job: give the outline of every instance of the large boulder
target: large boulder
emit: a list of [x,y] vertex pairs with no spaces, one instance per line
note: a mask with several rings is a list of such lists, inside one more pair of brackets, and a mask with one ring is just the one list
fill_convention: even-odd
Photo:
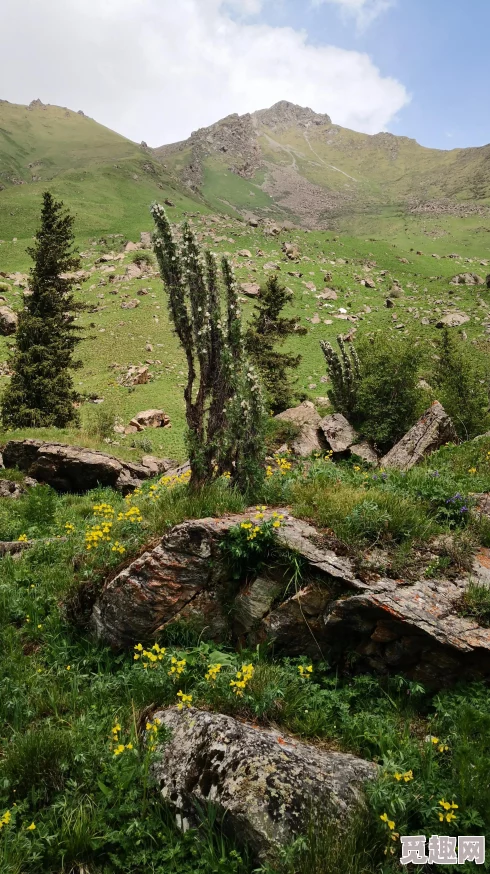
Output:
[[[327,538],[310,525],[291,516],[285,509],[276,511],[285,518],[277,532],[279,546],[299,556],[304,566],[306,583],[293,592],[277,567],[253,580],[233,581],[220,546],[231,528],[254,518],[255,510],[244,514],[184,521],[167,533],[156,547],[144,553],[106,583],[93,608],[91,626],[100,639],[117,649],[161,639],[161,635],[176,622],[186,622],[212,640],[248,647],[266,643],[285,655],[327,659],[342,666],[356,652],[360,667],[384,673],[395,671],[436,687],[467,677],[490,678],[490,629],[481,627],[476,620],[462,617],[459,609],[469,584],[470,575],[457,580],[424,580],[413,583],[370,575],[369,583],[359,577],[350,558],[337,555]],[[263,516],[269,520],[273,511],[267,510]],[[485,555],[480,563],[490,561]]]
[[[83,493],[99,486],[111,487],[126,494],[140,486],[142,481],[155,475],[153,468],[134,463],[122,461],[113,456],[94,450],[58,443],[52,443],[33,438],[24,440],[8,442],[3,452],[3,461],[6,468],[18,468],[37,480],[50,485],[58,491]],[[162,460],[169,468],[174,464],[169,460]]]
[[170,731],[170,738],[157,750],[160,754],[152,770],[163,799],[171,804],[178,812],[179,821],[193,824],[196,820],[196,805],[202,807],[211,801],[225,817],[224,822],[241,843],[248,846],[258,861],[272,860],[278,851],[307,829],[312,808],[318,818],[337,823],[341,829],[349,814],[361,802],[363,785],[376,776],[378,766],[350,754],[320,749],[283,736],[279,732],[251,726],[225,715],[190,709],[184,712],[170,708],[153,714]]
[[18,317],[16,313],[7,306],[0,306],[0,335],[8,336],[16,332],[18,321]]
[[142,365],[134,365],[129,367],[126,373],[118,380],[120,384],[127,387],[136,385],[147,384],[150,379],[150,375],[148,366]]
[[466,272],[457,275],[453,277],[450,284],[461,285],[478,285],[485,284],[485,280],[477,274],[470,273]]
[[170,423],[170,419],[166,413],[162,410],[156,409],[150,409],[138,413],[130,420],[130,426],[134,427],[137,431],[142,431],[148,428],[152,428],[167,427]]
[[457,441],[457,436],[452,421],[439,402],[435,401],[408,433],[380,460],[380,467],[391,467],[406,471],[421,461],[428,455],[446,443]]
[[276,420],[290,422],[299,427],[299,435],[291,442],[291,448],[294,453],[301,457],[307,457],[314,452],[319,452],[325,449],[325,442],[320,429],[321,418],[314,405],[311,401],[305,401],[295,408],[291,408],[277,415]]
[[359,440],[359,436],[352,427],[346,418],[341,413],[336,413],[323,418],[320,422],[319,426],[325,436],[327,443],[334,453],[341,453],[345,452]]

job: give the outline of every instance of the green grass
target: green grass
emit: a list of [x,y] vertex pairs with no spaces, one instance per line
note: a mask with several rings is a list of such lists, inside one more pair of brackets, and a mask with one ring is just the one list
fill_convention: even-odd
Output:
[[[42,486],[16,501],[4,499],[0,505],[0,538],[16,539],[23,532],[41,542],[15,560],[7,556],[0,563],[0,816],[11,810],[11,820],[0,832],[0,869],[7,874],[64,874],[84,867],[94,874],[192,874],[251,874],[256,867],[244,848],[229,843],[212,809],[204,812],[200,828],[183,836],[175,828],[172,814],[161,801],[148,773],[152,754],[145,746],[139,727],[150,709],[175,703],[179,689],[192,696],[192,704],[268,725],[277,725],[303,739],[361,755],[380,764],[379,779],[368,789],[367,808],[356,815],[341,839],[330,824],[317,821],[307,838],[285,849],[279,861],[261,874],[328,874],[338,869],[341,849],[345,874],[384,874],[397,870],[396,855],[385,857],[384,848],[399,850],[381,817],[385,812],[401,834],[439,833],[440,799],[458,804],[456,821],[444,824],[444,834],[484,834],[489,829],[490,791],[487,774],[490,764],[489,690],[482,684],[464,685],[434,696],[404,678],[378,678],[348,673],[341,678],[327,663],[314,663],[311,677],[304,680],[298,668],[306,659],[273,659],[261,650],[239,653],[202,641],[189,628],[177,626],[159,641],[168,650],[153,670],[145,669],[132,652],[114,653],[89,637],[78,591],[98,589],[106,575],[138,553],[142,545],[183,519],[243,510],[244,503],[224,481],[193,496],[185,486],[158,489],[156,498],[150,498],[150,483],[130,502],[141,509],[141,522],[116,519],[128,510],[128,502],[109,490],[97,490],[84,496],[59,496]],[[334,464],[317,460],[315,472],[297,471],[269,478],[263,498],[268,503],[311,488],[311,481],[318,480],[318,493],[343,492],[348,503],[360,475],[347,465],[338,467],[338,483],[329,476]],[[104,502],[111,507],[106,517],[115,521],[108,541],[87,552],[84,533],[102,519],[94,507]],[[364,485],[365,493],[391,495],[395,507],[402,492],[408,502],[413,483],[405,485],[394,476],[381,493],[377,484]],[[254,663],[254,673],[242,699],[236,696],[229,682],[244,661]],[[444,450],[439,467],[451,470],[451,457],[457,467],[464,449]],[[168,673],[171,656],[185,660],[185,671],[176,681]],[[205,679],[208,664],[219,661],[224,666],[213,682]],[[122,755],[113,756],[112,728],[118,723]],[[398,781],[394,775],[411,771],[414,779]],[[123,555],[111,549],[116,540],[126,549]],[[457,483],[463,489],[466,474],[461,473]],[[477,475],[487,483],[486,468]]]

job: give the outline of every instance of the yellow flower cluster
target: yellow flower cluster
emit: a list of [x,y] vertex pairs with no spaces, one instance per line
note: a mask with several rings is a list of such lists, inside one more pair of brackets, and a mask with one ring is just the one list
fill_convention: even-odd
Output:
[[113,552],[117,552],[121,554],[124,554],[126,550],[124,546],[117,540],[116,540],[112,546],[112,550]]
[[117,757],[122,754],[125,750],[129,750],[133,749],[133,745],[129,743],[125,745],[120,743],[120,739],[121,725],[117,722],[113,727],[111,731],[111,740],[113,748],[113,755]]
[[104,503],[93,505],[93,515],[97,518],[105,518],[105,519],[113,517],[115,512],[114,508],[110,504]]
[[284,457],[279,455],[275,455],[274,460],[275,466],[271,465],[267,465],[266,470],[266,475],[268,478],[272,477],[274,473],[278,473],[281,475],[286,475],[290,471],[292,467],[292,463]]
[[147,721],[145,726],[146,730],[149,734],[149,742],[148,747],[149,751],[153,752],[156,748],[156,741],[157,737],[158,729],[162,721],[157,717],[152,720]]
[[445,820],[449,823],[457,818],[453,811],[459,808],[459,806],[453,802],[451,803],[447,802],[447,801],[443,799],[439,801],[439,805],[443,808],[443,811],[438,811],[439,821],[442,822]]
[[118,521],[127,521],[137,523],[142,523],[143,519],[141,511],[137,506],[133,506],[128,510],[125,513],[119,512],[117,518]]
[[205,675],[205,678],[207,681],[214,682],[221,670],[222,666],[219,662],[215,664],[208,665],[208,671]]
[[230,685],[233,689],[238,697],[243,697],[243,692],[247,685],[251,680],[254,674],[254,668],[252,664],[243,664],[241,670],[237,671],[235,679],[230,682]]
[[189,470],[178,475],[162,476],[157,484],[150,486],[150,499],[156,500],[159,497],[160,489],[171,489],[178,485],[185,484],[189,482],[191,475],[191,471]]
[[11,812],[8,810],[4,812],[4,813],[0,819],[0,832],[3,828],[3,827],[9,824],[11,819]]
[[168,673],[169,676],[173,676],[177,677],[181,675],[185,671],[186,665],[186,659],[178,660],[173,656],[171,659],[171,667]]
[[157,663],[162,661],[166,653],[166,649],[161,647],[157,644],[154,645],[151,650],[145,650],[142,644],[138,643],[134,648],[135,649],[134,660],[143,659],[142,663],[144,668],[152,667],[156,667]]
[[439,738],[432,736],[431,736],[430,740],[433,745],[437,747],[438,752],[443,753],[443,752],[447,752],[449,748],[447,744],[440,742]]
[[282,523],[285,517],[281,514],[276,513],[278,512],[273,512],[272,514],[273,524],[272,522],[273,528],[280,528]]
[[104,522],[106,523],[93,525],[85,534],[85,542],[87,550],[96,549],[101,544],[105,542],[110,542],[111,534],[112,522]]
[[24,533],[20,535],[18,539],[18,542],[27,542],[28,540],[28,538],[26,534]]
[[475,474],[477,473],[477,469],[474,467],[472,467],[468,469],[468,473],[471,474]]
[[[381,820],[386,823],[387,826],[390,831],[390,837],[392,841],[396,841],[399,837],[399,833],[395,831],[395,822],[389,819],[388,815],[386,812],[379,816]],[[390,852],[392,855],[395,851],[391,848]],[[385,855],[389,852],[385,849]]]
[[260,527],[256,525],[254,526],[252,522],[242,522],[240,527],[244,530],[248,532],[247,540],[251,541],[255,540],[257,536],[260,532]]
[[413,772],[414,771],[410,770],[403,773],[397,772],[394,774],[394,778],[399,782],[402,780],[405,782],[409,782],[413,780]]
[[310,677],[313,671],[313,669],[312,665],[309,665],[305,667],[302,665],[298,665],[298,670],[301,677],[306,679]]
[[181,711],[185,708],[190,708],[192,704],[193,696],[184,694],[180,689],[176,696],[180,699],[177,705],[177,710]]

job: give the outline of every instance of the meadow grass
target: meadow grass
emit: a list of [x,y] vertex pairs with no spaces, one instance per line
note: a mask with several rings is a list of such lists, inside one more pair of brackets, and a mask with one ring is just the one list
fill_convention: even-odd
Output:
[[[177,831],[172,813],[162,804],[150,778],[150,756],[139,731],[149,709],[176,703],[179,689],[191,697],[193,706],[209,708],[266,725],[274,724],[304,740],[355,753],[379,763],[379,778],[367,791],[367,808],[356,813],[344,837],[337,836],[329,822],[311,829],[266,870],[275,874],[329,874],[339,867],[342,851],[347,874],[396,871],[399,845],[390,834],[440,833],[441,800],[456,805],[456,819],[444,824],[444,833],[484,834],[489,827],[490,794],[489,691],[483,683],[464,684],[436,695],[401,677],[378,678],[351,672],[341,676],[326,662],[315,663],[310,675],[306,659],[277,658],[263,649],[240,653],[199,639],[190,628],[177,626],[158,642],[166,650],[154,668],[146,669],[133,652],[114,653],[91,638],[81,616],[70,610],[74,594],[88,584],[98,589],[106,575],[138,553],[142,546],[183,519],[243,510],[246,503],[223,480],[195,495],[183,484],[170,489],[154,481],[127,500],[105,488],[82,496],[58,496],[47,487],[37,487],[16,502],[5,498],[0,505],[0,538],[15,539],[24,533],[40,542],[17,559],[7,556],[0,563],[0,637],[3,657],[0,664],[0,816],[10,810],[12,819],[0,831],[1,870],[9,874],[61,874],[84,868],[92,874],[123,872],[251,874],[258,866],[242,846],[231,843],[213,809],[201,812],[201,826],[184,836]],[[380,488],[371,471],[354,470],[352,465],[314,459],[307,466],[273,474],[265,483],[263,500],[272,506],[290,495],[295,513],[301,511],[307,495],[316,495],[320,504],[308,514],[354,543],[405,537],[408,543],[421,537],[420,521],[415,514],[403,528],[401,507],[411,507],[412,494],[435,468],[428,466],[405,477],[390,472]],[[447,447],[434,457],[441,476],[451,472],[460,491],[478,476],[478,485],[489,489],[485,443],[477,440],[472,447]],[[360,513],[353,524],[353,508],[364,505],[367,496],[393,515],[388,527],[370,528]],[[254,672],[242,698],[229,683],[244,662],[253,664]],[[107,539],[87,551],[87,532],[112,520]],[[113,728],[118,723],[123,754],[114,756]],[[171,657],[186,663],[182,675],[170,675]],[[474,475],[464,471],[469,458],[475,464],[478,446],[480,467]],[[331,494],[343,494],[347,522],[342,520],[342,501],[332,504]],[[420,499],[427,515],[438,513],[427,497]],[[451,533],[450,520],[433,522],[437,530]],[[206,678],[210,664],[223,664],[215,678]],[[396,825],[391,831],[382,818],[385,814]]]

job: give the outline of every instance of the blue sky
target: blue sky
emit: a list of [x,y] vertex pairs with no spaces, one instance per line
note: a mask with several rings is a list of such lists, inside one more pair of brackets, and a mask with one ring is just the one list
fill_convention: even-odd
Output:
[[487,44],[490,31],[490,0],[21,0],[2,0],[2,50],[0,54],[0,98],[27,105],[32,99],[84,111],[87,115],[138,142],[156,146],[187,138],[192,131],[211,124],[232,113],[252,112],[284,99],[330,115],[335,123],[371,134],[384,130],[415,138],[424,146],[449,149],[490,143],[490,116],[487,109],[490,80],[490,55]]
[[368,53],[383,75],[395,77],[405,86],[411,97],[411,102],[399,111],[387,127],[394,133],[416,138],[422,145],[445,149],[490,144],[489,92],[490,88],[490,0],[397,0],[368,24],[357,26],[355,16],[347,14],[340,3],[325,2],[314,7],[306,0],[283,0],[276,3],[265,4],[262,16],[272,24],[285,24],[305,28],[312,43],[329,44]]

